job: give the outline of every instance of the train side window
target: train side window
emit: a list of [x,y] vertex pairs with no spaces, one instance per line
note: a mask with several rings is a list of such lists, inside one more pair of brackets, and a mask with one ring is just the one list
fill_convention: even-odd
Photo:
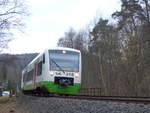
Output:
[[33,68],[29,73],[29,80],[32,80],[34,71]]
[[33,70],[33,69],[27,73],[27,77],[26,80],[28,81],[32,80],[34,71]]
[[38,63],[38,67],[37,76],[43,75],[42,74],[42,61]]
[[42,61],[44,65],[45,61],[45,54],[43,54],[43,61]]
[[27,77],[27,73],[26,71],[23,75],[23,82],[25,82]]

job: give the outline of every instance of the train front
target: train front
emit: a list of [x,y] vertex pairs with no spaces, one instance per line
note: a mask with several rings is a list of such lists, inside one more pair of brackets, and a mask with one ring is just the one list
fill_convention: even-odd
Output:
[[49,50],[49,65],[50,75],[52,79],[50,80],[54,82],[53,83],[54,85],[48,90],[51,92],[65,94],[75,94],[79,93],[81,84],[81,55],[80,51],[72,49],[73,50]]

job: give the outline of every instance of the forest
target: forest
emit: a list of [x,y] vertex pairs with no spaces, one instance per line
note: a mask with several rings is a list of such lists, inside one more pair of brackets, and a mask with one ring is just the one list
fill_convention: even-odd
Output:
[[121,10],[113,13],[112,17],[114,21],[113,23],[109,20],[101,17],[97,19],[98,21],[93,25],[84,29],[79,30],[81,31],[76,31],[72,28],[65,32],[63,37],[60,38],[58,42],[58,46],[75,48],[82,51],[83,61],[83,88],[101,88],[101,95],[116,96],[116,95],[121,96],[150,96],[150,75],[149,77],[150,69],[150,0],[121,0]]
[[[103,17],[97,18],[97,20],[93,22],[95,24],[90,24],[85,28],[78,31],[74,30],[74,28],[71,28],[67,31],[64,34],[58,41],[57,45],[61,47],[68,47],[77,49],[82,52],[82,89],[89,89],[89,93],[91,89],[97,89],[98,95],[111,96],[137,96],[150,97],[150,35],[150,0],[121,0],[121,10],[113,13],[112,16],[113,21],[108,19],[104,19]],[[0,54],[0,79],[8,82],[8,86],[16,90],[19,89],[21,71],[27,63],[33,59],[37,54],[12,55],[4,54]]]

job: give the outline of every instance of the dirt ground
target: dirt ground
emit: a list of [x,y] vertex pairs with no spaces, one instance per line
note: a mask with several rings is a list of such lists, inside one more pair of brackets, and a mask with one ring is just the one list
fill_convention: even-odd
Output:
[[[0,96],[0,113],[31,113],[29,112],[28,112],[20,108],[18,108],[16,102],[14,98],[12,99],[14,100],[10,100],[10,98],[8,102],[8,100],[6,101],[5,102],[3,98],[3,101],[1,101],[2,99]],[[7,99],[7,98],[6,97],[6,99]]]

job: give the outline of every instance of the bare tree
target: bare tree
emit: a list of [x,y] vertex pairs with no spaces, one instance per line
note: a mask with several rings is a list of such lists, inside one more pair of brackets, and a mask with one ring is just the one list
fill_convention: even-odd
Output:
[[64,37],[60,38],[57,44],[58,46],[63,47],[67,47],[74,48],[74,40],[76,33],[74,29],[72,28],[70,28],[66,33],[65,31]]
[[23,0],[0,0],[0,53],[5,47],[6,49],[8,45],[8,41],[9,42],[14,38],[12,38],[14,30],[18,30],[21,31],[22,27],[24,27],[25,23],[23,20],[24,20],[24,19],[28,14],[27,8]]
[[86,51],[87,49],[87,39],[88,41],[87,37],[88,37],[86,32],[83,30],[79,30],[81,31],[77,32],[72,28],[70,28],[69,31],[65,32],[64,37],[60,38],[57,44],[57,45],[61,47],[65,47],[74,48],[82,51]]

